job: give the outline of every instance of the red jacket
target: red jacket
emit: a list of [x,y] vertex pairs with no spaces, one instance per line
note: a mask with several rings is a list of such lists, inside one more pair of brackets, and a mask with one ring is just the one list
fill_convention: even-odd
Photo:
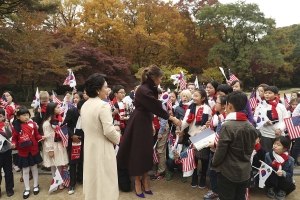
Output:
[[23,157],[27,157],[29,152],[33,155],[31,156],[37,155],[35,154],[39,153],[38,145],[38,141],[42,139],[42,137],[39,133],[36,124],[32,121],[27,122],[29,123],[22,123],[21,126],[22,132],[23,134],[27,134],[30,139],[32,143],[32,145],[21,147],[20,138],[21,134],[17,132],[13,127],[12,132],[12,144],[15,144],[18,151],[18,155]]

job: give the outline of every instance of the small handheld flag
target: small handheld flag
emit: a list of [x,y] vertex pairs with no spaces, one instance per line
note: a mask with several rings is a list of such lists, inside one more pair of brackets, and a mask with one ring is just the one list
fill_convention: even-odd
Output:
[[159,163],[159,158],[157,153],[156,146],[158,142],[158,139],[153,147],[153,163],[155,164]]
[[195,82],[194,82],[196,89],[199,89],[200,88],[199,85],[198,81],[198,77],[196,76]]
[[229,78],[229,83],[232,83],[234,81],[239,81],[239,80],[229,69],[229,74],[230,80]]
[[286,126],[286,128],[288,131],[289,138],[292,140],[292,139],[299,138],[300,136],[300,116],[296,116],[294,117],[286,118],[285,117],[284,122]]
[[64,125],[60,127],[58,125],[54,132],[60,136],[62,140],[62,145],[63,147],[67,147],[68,145],[68,130],[66,125]]
[[38,88],[37,87],[35,95],[32,102],[31,107],[36,107],[40,106],[40,97]]
[[287,110],[290,110],[290,106],[289,101],[285,93],[284,94],[284,104]]
[[250,106],[252,111],[254,111],[257,106],[256,93],[255,89],[253,87],[253,89],[250,96],[249,101]]
[[64,166],[62,166],[61,175],[63,181],[63,185],[66,187],[69,187],[70,183],[70,178],[67,168]]
[[70,69],[68,69],[68,74],[63,84],[64,85],[68,85],[73,88],[74,87],[76,86],[76,81],[73,71]]

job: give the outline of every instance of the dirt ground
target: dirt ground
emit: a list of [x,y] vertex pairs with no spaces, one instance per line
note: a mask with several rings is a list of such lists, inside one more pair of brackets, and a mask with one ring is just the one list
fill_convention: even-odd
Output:
[[[190,188],[191,177],[187,183],[182,183],[179,173],[175,173],[174,177],[172,181],[161,180],[155,181],[150,181],[150,185],[154,195],[146,195],[146,199],[161,200],[172,200],[176,199],[183,200],[183,199],[196,200],[203,199],[203,197],[207,191],[206,189],[202,190],[198,188]],[[35,195],[34,196],[32,192],[28,200],[54,200],[81,200],[85,198],[82,192],[82,185],[76,186],[74,195],[67,195],[67,189],[57,191],[51,194],[47,194],[49,189],[51,180],[51,174],[39,174],[39,182],[41,189],[39,195]],[[18,200],[23,199],[22,197],[24,188],[24,184],[19,181],[20,177],[20,173],[16,173],[14,177],[15,181],[15,189],[14,187],[15,194],[10,198],[6,196],[5,185],[2,183],[1,187],[2,191],[1,199]],[[253,189],[250,193],[251,200],[265,200],[269,199],[266,195],[266,191],[262,189]],[[133,191],[128,193],[120,192],[119,200],[136,200],[141,199],[137,197]],[[286,198],[288,200],[300,200],[300,190],[297,189]],[[300,183],[300,176],[295,176],[296,185]],[[30,180],[31,188],[34,181]]]

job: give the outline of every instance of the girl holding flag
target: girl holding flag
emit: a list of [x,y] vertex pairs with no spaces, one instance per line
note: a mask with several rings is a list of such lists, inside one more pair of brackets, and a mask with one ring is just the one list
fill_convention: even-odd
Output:
[[25,186],[25,190],[23,194],[23,198],[26,199],[30,196],[29,173],[31,169],[34,181],[33,192],[35,196],[39,193],[38,174],[37,164],[42,163],[42,158],[39,153],[38,142],[44,139],[45,137],[40,135],[37,128],[36,124],[30,119],[30,111],[25,107],[21,106],[16,109],[16,116],[13,125],[12,133],[13,133],[12,139],[12,143],[11,148],[17,148],[18,152],[18,167],[23,169],[23,178]]
[[[66,147],[63,146],[62,141],[59,137],[60,136],[56,136],[55,130],[53,126],[61,125],[62,121],[60,114],[60,105],[57,103],[49,103],[47,106],[46,111],[43,122],[43,130],[45,138],[45,140],[43,144],[43,155],[44,163],[43,163],[45,167],[51,167],[52,176],[54,177],[56,169],[56,165],[57,166],[59,171],[61,171],[61,167],[69,163]],[[62,184],[59,188],[59,189],[63,189],[64,187]],[[55,162],[54,164],[53,160],[54,158]]]
[[[188,110],[186,111],[185,116],[182,122],[182,130],[183,130],[188,127],[189,127],[189,132],[188,132],[190,136],[193,136],[197,134],[201,134],[202,130],[206,129],[206,122],[210,120],[212,115],[212,111],[208,104],[208,98],[205,90],[201,89],[197,89],[194,93],[193,99],[193,103],[190,105]],[[206,184],[206,173],[208,166],[209,148],[206,148],[199,151],[195,151],[196,155],[199,155],[195,157],[197,157],[201,160],[202,168],[200,182],[199,187],[200,189],[204,189]],[[198,184],[198,182],[197,167],[194,171],[192,179],[191,187],[195,188]],[[196,163],[197,165],[197,161],[196,159]]]

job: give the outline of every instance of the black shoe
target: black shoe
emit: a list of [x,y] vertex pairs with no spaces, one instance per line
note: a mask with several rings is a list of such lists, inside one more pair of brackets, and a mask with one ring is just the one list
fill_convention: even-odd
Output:
[[198,180],[196,179],[192,179],[191,187],[194,188],[196,188],[198,184]]
[[38,194],[40,189],[39,186],[39,185],[35,187],[34,186],[33,191],[34,195],[37,195]]
[[[27,199],[28,198],[30,194],[30,190],[25,190],[23,194],[23,199]],[[26,193],[28,194],[25,194]]]
[[[6,193],[8,197],[15,195],[14,194],[14,190],[12,188],[11,190],[7,190]],[[0,196],[1,196],[1,195],[0,194]]]

